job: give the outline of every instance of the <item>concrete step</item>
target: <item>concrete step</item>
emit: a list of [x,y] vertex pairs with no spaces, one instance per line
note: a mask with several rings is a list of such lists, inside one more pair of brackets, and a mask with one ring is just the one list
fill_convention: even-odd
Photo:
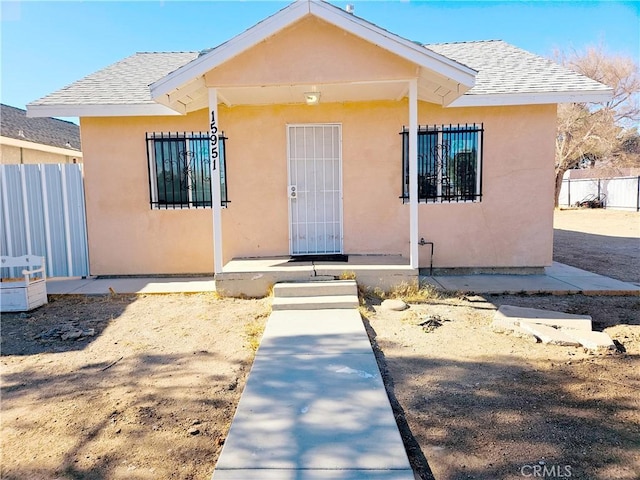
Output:
[[357,295],[357,286],[355,280],[333,280],[331,281],[295,282],[289,282],[277,283],[274,287],[274,297],[280,298],[303,297],[331,296],[344,295]]
[[353,294],[348,295],[328,295],[297,297],[274,297],[272,304],[272,311],[287,310],[305,310],[328,309],[340,309],[357,308],[359,304],[358,296]]

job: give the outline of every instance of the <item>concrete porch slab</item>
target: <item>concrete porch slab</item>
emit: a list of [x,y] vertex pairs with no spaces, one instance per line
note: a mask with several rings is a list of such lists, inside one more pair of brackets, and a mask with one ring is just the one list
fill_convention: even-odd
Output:
[[343,276],[355,275],[358,285],[373,288],[377,287],[386,290],[403,282],[413,282],[419,280],[418,269],[414,269],[409,266],[409,260],[401,256],[387,255],[348,255],[348,262],[290,262],[290,257],[282,257],[251,259],[233,259],[223,267],[223,272],[216,274],[215,279],[218,290],[222,295],[257,297],[265,296],[272,286],[280,282],[305,282],[337,279]]

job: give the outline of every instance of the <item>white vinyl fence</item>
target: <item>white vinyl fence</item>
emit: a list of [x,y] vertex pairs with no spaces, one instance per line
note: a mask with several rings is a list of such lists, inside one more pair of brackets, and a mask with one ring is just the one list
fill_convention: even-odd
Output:
[[580,202],[597,198],[604,199],[604,208],[638,211],[640,211],[640,177],[618,177],[614,178],[594,179],[564,179],[562,185],[559,197],[559,206],[575,206]]
[[[29,165],[0,165],[0,224],[2,228],[0,254],[9,256],[34,255],[46,257],[46,271],[48,276],[89,276],[85,207],[82,168],[82,164],[31,164]],[[15,273],[2,268],[2,277],[14,276]]]

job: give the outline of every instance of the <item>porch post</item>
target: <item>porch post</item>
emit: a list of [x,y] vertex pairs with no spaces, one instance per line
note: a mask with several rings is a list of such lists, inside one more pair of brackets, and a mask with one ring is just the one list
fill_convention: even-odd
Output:
[[416,269],[419,267],[418,226],[418,137],[417,133],[418,129],[418,109],[417,86],[417,79],[413,79],[409,81],[409,163],[410,227],[410,263],[411,267]]
[[212,210],[213,220],[213,243],[214,265],[214,273],[222,272],[223,263],[222,250],[221,200],[220,181],[220,164],[218,140],[218,125],[217,92],[215,88],[208,88],[209,118],[210,123],[209,128],[209,147],[211,182]]

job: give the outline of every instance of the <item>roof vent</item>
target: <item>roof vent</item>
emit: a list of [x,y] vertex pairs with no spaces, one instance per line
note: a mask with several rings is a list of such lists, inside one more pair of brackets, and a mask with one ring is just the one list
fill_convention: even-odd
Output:
[[347,13],[352,14],[354,13],[355,7],[353,4],[347,4],[345,9]]
[[18,132],[18,136],[24,138],[26,138],[22,129],[21,128]]

